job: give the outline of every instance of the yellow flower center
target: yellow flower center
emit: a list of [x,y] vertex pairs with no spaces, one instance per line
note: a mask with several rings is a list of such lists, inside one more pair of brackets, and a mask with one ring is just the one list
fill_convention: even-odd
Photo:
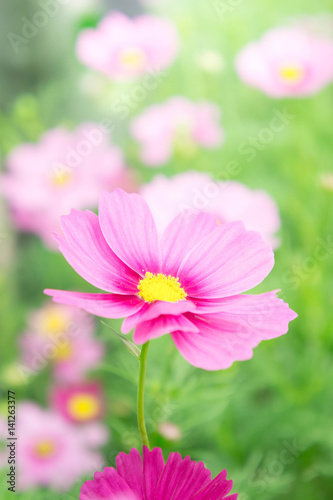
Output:
[[46,311],[43,320],[42,325],[42,329],[44,333],[48,334],[52,334],[63,333],[66,329],[68,325],[68,320],[67,316],[59,311],[50,309],[51,310]]
[[72,177],[71,174],[67,173],[65,173],[58,175],[54,176],[53,180],[53,184],[58,187],[62,187],[63,186],[68,185]]
[[54,359],[57,363],[58,362],[66,361],[70,359],[73,353],[73,349],[71,344],[70,342],[66,342],[66,343],[67,344],[58,346],[55,355]]
[[128,48],[123,50],[120,54],[119,59],[122,65],[126,66],[132,69],[137,69],[143,67],[145,63],[146,58],[144,53],[141,49],[133,47],[134,48]]
[[279,70],[279,73],[282,79],[287,83],[294,84],[298,83],[302,80],[304,75],[304,71],[302,67],[297,65],[291,64],[290,65],[286,65],[282,66]]
[[149,272],[146,272],[145,277],[140,281],[138,286],[139,292],[139,296],[147,302],[152,302],[156,300],[171,302],[175,302],[185,299],[187,295],[179,282],[179,279],[171,276],[166,276],[162,274],[153,274]]
[[62,187],[68,185],[71,181],[73,177],[71,168],[59,162],[55,162],[52,166],[53,166],[53,172],[54,172],[51,178],[51,180],[52,184],[56,187]]
[[50,440],[41,440],[34,448],[35,454],[40,458],[50,458],[54,453],[56,449],[55,443]]
[[99,402],[96,397],[88,394],[77,394],[70,399],[68,405],[68,410],[70,414],[75,420],[80,421],[84,421],[89,420],[97,416],[99,412],[100,406]]

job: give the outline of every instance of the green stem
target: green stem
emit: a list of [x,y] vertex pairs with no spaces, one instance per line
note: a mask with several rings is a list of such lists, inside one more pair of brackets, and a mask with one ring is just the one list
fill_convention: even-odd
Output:
[[143,446],[147,446],[149,449],[149,442],[145,423],[144,414],[144,396],[145,382],[147,359],[147,355],[148,353],[149,341],[142,346],[139,362],[140,362],[139,379],[138,390],[137,407],[137,411],[138,425],[140,433]]

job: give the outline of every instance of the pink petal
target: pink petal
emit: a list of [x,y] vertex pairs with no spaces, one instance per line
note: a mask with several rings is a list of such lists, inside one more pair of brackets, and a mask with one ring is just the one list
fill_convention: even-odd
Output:
[[274,338],[282,334],[279,331],[288,329],[288,322],[296,318],[297,314],[289,308],[288,304],[278,297],[276,291],[255,295],[248,294],[231,296],[220,300],[202,301],[196,301],[196,311],[199,317],[202,314],[223,313],[223,317],[229,320],[235,321],[248,327],[257,328],[263,332],[263,328],[267,328],[265,339]]
[[165,230],[161,240],[161,248],[163,263],[163,273],[167,275],[177,276],[178,270],[183,260],[196,244],[200,242],[217,227],[217,223],[216,219],[212,214],[204,213],[194,213],[187,210],[175,217]]
[[177,488],[174,495],[174,500],[182,500],[186,498],[192,499],[195,494],[203,487],[210,482],[211,478],[211,472],[205,468],[202,462],[195,463],[197,462],[192,461],[188,464],[188,460],[191,457],[186,457],[183,461],[181,466],[178,470],[178,481]]
[[154,273],[160,272],[160,253],[156,227],[151,213],[146,203],[141,196],[134,194],[129,194],[120,189],[116,189],[111,193],[103,193],[100,200],[99,211],[99,217],[102,231],[106,240],[116,255],[132,269],[143,277],[147,271]]
[[143,448],[143,464],[144,486],[144,493],[146,499],[151,499],[155,498],[155,491],[161,475],[164,468],[164,461],[161,449],[159,448],[155,448],[150,451],[145,445]]
[[85,293],[46,289],[44,292],[45,294],[53,297],[53,302],[69,305],[73,305],[95,315],[107,318],[122,318],[135,313],[139,311],[145,303],[137,296],[132,295],[98,294]]
[[[157,487],[155,491],[155,495],[154,500],[166,500],[172,498],[174,493],[175,487],[178,483],[175,481],[179,480],[179,469],[182,463],[182,456],[178,453],[171,453],[168,458],[159,481]],[[190,466],[190,463],[187,459],[187,462]]]
[[104,40],[102,34],[92,29],[84,29],[80,34],[78,38],[76,48],[76,52],[78,59],[87,65],[97,70],[103,71],[103,69],[107,66],[108,62],[107,57],[105,50],[101,50],[101,46],[103,46]]
[[[224,470],[207,485],[202,489],[201,489],[199,493],[193,497],[193,500],[220,500],[226,498],[231,498],[225,496],[231,491],[233,484],[232,480],[226,480],[227,472],[228,471]],[[237,498],[237,496],[233,498]]]
[[169,456],[158,484],[155,493],[154,500],[170,500],[171,498],[176,500],[189,499],[203,486],[211,480],[211,472],[204,468],[203,464],[191,461],[190,457],[186,457],[183,461],[180,453],[171,453]]
[[152,304],[145,302],[142,308],[136,313],[131,316],[126,317],[122,325],[121,331],[125,334],[129,333],[132,329],[136,327],[139,323],[154,319],[161,315],[173,315],[177,316],[186,312],[193,312],[196,308],[192,301],[187,300],[183,300],[175,303],[170,302],[156,301]]
[[198,328],[188,319],[181,315],[179,316],[163,315],[149,321],[142,322],[136,327],[133,338],[134,342],[138,344],[143,344],[149,340],[156,338],[173,331],[180,331],[193,332],[198,332]]
[[230,222],[217,228],[207,235],[205,239],[196,245],[183,261],[178,272],[180,283],[190,297],[211,298],[219,298],[237,294],[250,289],[258,284],[265,278],[272,268],[274,263],[274,255],[269,245],[263,242],[262,238],[258,233],[246,230],[241,222]]
[[225,312],[204,315],[200,316],[189,313],[185,315],[201,331],[197,333],[175,332],[171,334],[177,348],[188,362],[198,367],[209,370],[227,369],[234,361],[250,359],[253,355],[252,349],[263,340],[275,338],[284,334],[288,331],[288,323],[297,316],[282,300],[276,297],[275,292],[255,296],[245,295],[226,299]]
[[93,481],[86,481],[81,488],[80,500],[103,500],[107,499],[114,500],[137,500],[137,498],[133,492],[114,468],[109,467],[104,469],[104,471],[95,473]]
[[73,209],[69,215],[61,217],[61,224],[66,240],[59,238],[60,245],[59,248],[70,265],[86,280],[97,287],[110,292],[125,294],[130,294],[137,293],[137,285],[139,281],[139,276],[126,266],[114,253],[109,247],[102,234],[97,215],[87,209],[83,212]]
[[128,455],[122,452],[116,457],[116,461],[117,471],[120,476],[128,485],[131,489],[136,495],[137,500],[143,500],[143,465],[141,456],[139,452],[133,447]]
[[142,309],[132,315],[125,318],[123,322],[121,327],[121,331],[123,334],[127,334],[133,329],[137,326],[138,323],[142,321],[141,317],[144,317],[144,314],[151,308],[152,304],[145,302],[142,301],[143,303]]

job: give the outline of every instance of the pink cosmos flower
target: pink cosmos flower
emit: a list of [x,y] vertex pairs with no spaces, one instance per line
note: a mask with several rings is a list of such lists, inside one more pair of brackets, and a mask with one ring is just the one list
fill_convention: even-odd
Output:
[[99,500],[109,498],[120,500],[218,500],[226,499],[231,500],[237,500],[238,494],[228,495],[232,488],[233,484],[232,480],[227,480],[227,471],[223,470],[216,478],[212,480],[210,471],[204,467],[204,463],[192,461],[188,455],[184,460],[179,453],[171,453],[166,463],[164,461],[161,448],[155,448],[150,451],[147,447],[143,447],[143,459],[137,450],[133,448],[128,455],[122,452],[116,457],[116,469],[112,467],[105,468],[103,472],[95,473],[94,480],[85,482],[81,489],[80,500]]
[[27,331],[20,337],[20,343],[23,366],[27,368],[27,372],[37,372],[45,367],[49,362],[53,363],[55,377],[59,380],[74,383],[81,381],[85,374],[90,370],[96,367],[103,357],[104,349],[102,344],[93,337],[94,322],[91,316],[76,308],[54,304],[47,304],[40,309],[33,312],[29,319]]
[[163,175],[158,175],[149,183],[142,186],[140,192],[146,201],[154,217],[159,234],[162,234],[171,220],[184,210],[190,210],[194,212],[204,211],[213,213],[221,224],[232,221],[241,220],[248,230],[258,231],[266,242],[275,248],[279,245],[279,240],[275,235],[281,224],[278,208],[275,202],[266,192],[259,190],[252,190],[241,184],[233,181],[223,182],[216,181],[208,174],[192,171],[188,171],[169,178]]
[[327,39],[319,37],[300,27],[285,27],[274,29],[265,34],[261,40],[248,44],[238,55],[236,61],[237,70],[241,78],[248,84],[258,88],[270,96],[278,98],[310,95],[315,93],[333,80],[333,42]]
[[85,474],[91,473],[103,464],[102,456],[95,449],[105,444],[108,438],[108,433],[105,427],[100,424],[92,424],[82,427],[75,426],[66,421],[59,415],[43,409],[31,402],[21,402],[17,409],[18,421],[16,426],[19,449],[17,456],[18,475],[18,490],[24,490],[40,486],[47,486],[56,490],[66,490]]
[[274,257],[270,246],[264,243],[259,233],[247,231],[241,222],[234,222],[218,225],[215,217],[208,213],[188,213],[177,216],[169,225],[159,240],[153,217],[146,203],[140,195],[126,193],[119,188],[110,193],[105,193],[100,197],[99,216],[89,211],[82,212],[74,210],[67,216],[62,216],[62,227],[65,238],[59,238],[60,250],[70,264],[81,276],[92,284],[108,292],[95,294],[52,290],[45,291],[56,302],[77,306],[102,317],[117,318],[126,317],[122,325],[122,333],[128,333],[134,328],[134,342],[140,344],[169,333],[181,354],[193,365],[210,370],[227,368],[236,360],[244,360],[252,357],[252,350],[261,340],[277,337],[287,332],[288,322],[297,316],[274,292],[257,295],[238,295],[260,283],[273,267]]
[[132,121],[131,128],[132,135],[140,144],[140,159],[149,166],[158,166],[167,162],[174,152],[187,156],[194,154],[198,147],[217,148],[223,142],[224,134],[220,124],[220,108],[215,104],[207,101],[193,102],[184,97],[173,97],[164,103],[151,106]]
[[61,128],[53,129],[45,133],[37,144],[22,144],[14,149],[7,158],[8,172],[1,177],[1,190],[9,203],[15,225],[21,230],[38,234],[48,246],[54,246],[53,231],[59,232],[59,219],[61,214],[68,213],[71,208],[96,207],[101,189],[111,190],[115,187],[120,186],[126,189],[131,189],[133,184],[124,165],[122,153],[119,148],[108,144],[106,135],[102,133],[98,124],[86,123],[71,132]]
[[169,66],[175,58],[179,47],[179,37],[173,24],[165,19],[149,15],[143,15],[132,19],[119,12],[114,12],[109,14],[101,21],[96,29],[89,28],[82,31],[78,37],[76,50],[79,60],[86,65],[114,79],[131,79],[152,71],[161,70]]
[[51,393],[51,402],[53,409],[69,421],[82,424],[88,422],[93,421],[101,417],[104,410],[104,399],[101,385],[97,382],[83,382],[79,384],[67,386],[56,386]]

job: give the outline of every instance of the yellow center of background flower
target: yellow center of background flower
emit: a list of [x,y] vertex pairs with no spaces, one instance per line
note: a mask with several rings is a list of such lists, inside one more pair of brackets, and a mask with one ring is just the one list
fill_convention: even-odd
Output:
[[89,420],[97,416],[99,412],[100,407],[99,402],[94,396],[86,394],[77,394],[70,399],[68,405],[68,410],[70,414],[75,420],[82,421]]
[[54,359],[56,362],[60,362],[69,360],[72,356],[73,352],[73,348],[70,342],[66,342],[66,344],[64,345],[57,346],[57,348]]
[[43,320],[42,328],[45,333],[49,333],[54,334],[63,333],[66,329],[68,325],[68,321],[67,316],[56,310],[51,309],[45,313]]
[[51,457],[54,453],[56,448],[55,443],[50,440],[45,440],[38,442],[34,449],[35,452],[38,457],[43,458],[47,458]]
[[145,63],[146,58],[144,53],[141,49],[137,48],[133,47],[135,48],[129,48],[122,51],[119,57],[121,64],[128,67],[133,69],[137,69],[143,67]]
[[152,302],[156,300],[171,302],[175,302],[185,299],[187,295],[179,282],[178,278],[161,274],[153,274],[149,272],[146,272],[145,277],[140,281],[138,286],[139,292],[139,296],[147,302]]
[[287,83],[294,84],[299,82],[303,79],[304,73],[302,67],[295,65],[285,65],[280,68],[279,73],[283,80]]
[[62,187],[68,185],[71,181],[73,177],[72,169],[64,164],[59,162],[55,162],[52,166],[53,166],[53,171],[54,171],[52,176],[51,179],[52,184],[56,187]]
[[68,173],[63,173],[65,174],[58,175],[53,178],[53,182],[55,186],[59,186],[60,187],[66,185],[70,182],[72,176]]

